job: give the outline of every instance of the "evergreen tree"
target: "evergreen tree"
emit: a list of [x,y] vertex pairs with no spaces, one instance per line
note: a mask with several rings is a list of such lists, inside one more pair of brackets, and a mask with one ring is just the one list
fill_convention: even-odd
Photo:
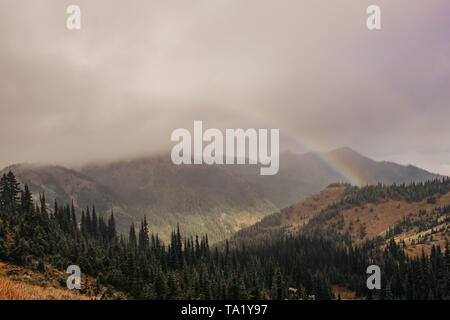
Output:
[[109,219],[108,222],[108,227],[107,231],[108,239],[111,240],[115,239],[116,237],[116,227],[115,220],[113,212],[112,211]]
[[147,222],[145,215],[141,223],[141,227],[139,233],[139,246],[141,250],[146,250],[149,246],[149,230]]
[[134,224],[131,224],[129,234],[129,244],[132,245],[130,246],[134,248],[138,245],[137,244],[135,229]]

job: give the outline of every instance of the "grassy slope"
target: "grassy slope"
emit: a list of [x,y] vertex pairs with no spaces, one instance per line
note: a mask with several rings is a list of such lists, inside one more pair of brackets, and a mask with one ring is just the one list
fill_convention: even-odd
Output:
[[[376,203],[366,203],[360,206],[349,206],[341,211],[345,223],[339,228],[340,217],[334,217],[324,222],[320,227],[324,229],[331,229],[335,232],[342,233],[349,232],[354,242],[359,244],[376,236],[384,236],[388,230],[405,218],[409,218],[415,221],[422,221],[439,218],[442,223],[427,230],[419,231],[417,227],[394,236],[396,241],[404,240],[407,246],[406,251],[412,255],[419,255],[423,250],[428,254],[432,245],[438,245],[445,246],[445,242],[450,239],[450,224],[442,222],[449,214],[439,216],[438,212],[434,211],[435,208],[450,205],[450,193],[443,195],[435,195],[436,203],[427,203],[427,200],[409,203],[403,200],[392,200]],[[240,240],[258,239],[270,234],[277,234],[301,232],[304,227],[308,225],[310,219],[316,216],[329,205],[339,202],[344,196],[346,186],[341,184],[333,184],[321,191],[312,195],[292,206],[266,217],[260,222],[237,233],[232,239],[239,241]],[[365,227],[366,233],[365,237],[360,237],[361,226]],[[427,214],[423,216],[419,215],[419,210],[426,210]],[[442,228],[446,228],[446,231],[437,231]],[[433,234],[433,240],[429,237]],[[414,239],[415,244],[410,243]],[[417,243],[419,239],[421,243]]]
[[[0,262],[0,300],[85,300],[94,298],[75,291],[68,290],[63,288],[54,275],[50,277],[31,270],[14,266]],[[59,276],[62,281],[63,279],[61,273]]]
[[0,300],[84,300],[89,299],[89,297],[71,292],[67,290],[52,288],[45,288],[40,286],[34,285],[29,284],[25,282],[16,281],[12,280],[8,277],[0,276]]
[[42,273],[32,269],[9,264],[0,261],[0,300],[87,300],[110,299],[126,299],[126,296],[122,293],[106,287],[100,286],[96,289],[94,278],[82,276],[81,290],[70,290],[66,288],[66,280],[69,275],[47,264],[46,271]]
[[[360,243],[365,240],[378,236],[384,236],[387,229],[404,218],[409,216],[417,218],[419,210],[425,210],[431,214],[436,207],[441,207],[450,204],[450,193],[443,195],[436,195],[436,203],[432,204],[428,203],[426,199],[420,202],[409,203],[405,201],[398,201],[392,200],[375,204],[367,204],[360,207],[350,208],[342,212],[345,218],[346,225],[347,227],[350,221],[354,221],[355,226],[351,232],[352,238],[355,242]],[[394,237],[398,240],[403,239],[417,239],[419,234],[417,229],[413,230],[407,234],[405,233]],[[367,235],[361,239],[358,234],[358,225],[364,225],[366,229]],[[431,231],[432,229],[420,232],[424,234]],[[446,241],[440,241],[441,247]],[[430,245],[423,247],[432,247]],[[439,228],[438,226],[431,229]],[[357,221],[359,217],[359,223]]]
[[296,204],[264,218],[259,222],[247,228],[241,230],[232,236],[232,240],[238,240],[242,239],[255,241],[269,234],[275,234],[289,230],[295,232],[308,223],[310,219],[320,213],[320,211],[328,206],[328,205],[340,200],[343,195],[345,190],[345,186],[340,184],[335,184],[309,196]]

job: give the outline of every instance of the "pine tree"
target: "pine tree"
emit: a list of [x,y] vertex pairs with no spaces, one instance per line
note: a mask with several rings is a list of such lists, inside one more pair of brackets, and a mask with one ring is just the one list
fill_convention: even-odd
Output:
[[19,207],[20,197],[19,195],[21,190],[20,191],[19,184],[11,170],[8,174],[4,174],[0,180],[0,200],[1,208],[9,210],[13,213],[15,213]]
[[77,222],[75,210],[74,203],[72,199],[71,204],[71,216],[72,228],[74,231],[77,230],[78,227]]
[[81,215],[81,219],[80,226],[81,232],[85,237],[87,234],[87,230],[86,226],[87,226],[84,210],[83,209]]
[[90,213],[89,207],[86,208],[85,221],[85,225],[86,223],[85,230],[87,235],[91,236],[93,235],[92,224]]
[[280,300],[284,299],[284,296],[283,292],[284,286],[282,277],[281,273],[279,269],[277,269],[273,278],[272,283],[271,295],[273,300]]
[[24,188],[24,191],[21,191],[21,204],[22,212],[29,213],[32,211],[33,207],[33,203],[31,193],[29,189],[27,183]]
[[48,215],[46,202],[45,197],[45,193],[43,193],[41,197],[40,195],[40,210],[42,214],[46,216]]
[[133,222],[130,227],[129,236],[129,243],[132,248],[135,248],[137,245],[137,243],[135,229]]
[[94,205],[93,208],[92,212],[91,229],[91,233],[94,238],[98,237],[98,226],[99,226],[96,212],[95,207]]
[[141,223],[141,227],[139,233],[139,246],[141,249],[142,250],[146,250],[149,246],[149,230],[147,222],[145,215],[144,218]]
[[116,238],[116,226],[114,216],[114,214],[111,210],[111,215],[108,221],[108,227],[107,232],[109,241],[110,240],[112,240]]

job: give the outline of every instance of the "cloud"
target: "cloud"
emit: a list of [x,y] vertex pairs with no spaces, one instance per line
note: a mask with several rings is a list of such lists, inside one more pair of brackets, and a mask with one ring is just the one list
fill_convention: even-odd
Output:
[[[74,164],[97,160],[109,160],[170,150],[170,131],[180,127],[191,128],[194,119],[202,120],[208,127],[279,127],[285,146],[323,150],[346,145],[373,157],[382,158],[394,154],[405,161],[410,154],[442,154],[431,166],[437,170],[450,161],[444,152],[450,148],[449,116],[450,48],[448,37],[450,3],[445,0],[436,0],[432,6],[423,2],[379,0],[382,11],[382,31],[370,32],[365,28],[365,9],[373,2],[344,0],[337,2],[285,0],[282,5],[272,0],[114,1],[76,0],[82,11],[82,31],[68,31],[65,27],[65,9],[72,2],[56,0],[40,1],[20,1],[6,0],[1,3],[7,10],[0,10],[0,130],[1,166],[16,162],[50,162]],[[420,164],[425,165],[425,157],[416,157]]]

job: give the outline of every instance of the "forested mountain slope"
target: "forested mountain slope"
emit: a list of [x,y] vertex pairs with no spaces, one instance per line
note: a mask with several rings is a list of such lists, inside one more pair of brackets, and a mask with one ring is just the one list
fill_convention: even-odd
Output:
[[350,243],[359,244],[374,240],[379,245],[385,244],[392,239],[401,244],[409,254],[419,255],[422,250],[430,252],[432,245],[444,246],[450,238],[450,182],[449,178],[408,185],[382,185],[359,187],[351,186],[347,184],[332,184],[320,192],[312,195],[294,205],[266,217],[260,222],[235,234],[232,239],[237,242],[260,241],[264,239],[277,238],[287,234],[306,234],[344,240]]
[[[170,243],[163,244],[157,235],[150,233],[146,219],[142,220],[138,233],[131,226],[128,238],[117,234],[113,214],[106,221],[93,213],[81,215],[81,220],[77,219],[76,209],[71,205],[56,204],[54,212],[49,212],[44,201],[33,203],[29,187],[18,184],[13,174],[9,173],[0,179],[0,261],[34,270],[27,275],[34,281],[47,275],[49,270],[64,271],[70,265],[79,265],[84,277],[93,278],[93,293],[104,298],[121,298],[113,292],[124,292],[123,298],[138,299],[338,299],[343,288],[355,298],[396,299],[450,299],[450,250],[447,243],[445,248],[437,244],[432,246],[429,254],[423,252],[420,257],[410,257],[406,254],[404,245],[391,239],[387,242],[368,241],[362,245],[354,244],[349,236],[340,236],[329,228],[318,228],[320,219],[337,217],[336,208],[351,204],[360,205],[365,201],[375,202],[394,197],[402,197],[410,202],[438,193],[445,195],[448,191],[450,181],[434,182],[417,188],[413,187],[362,189],[346,189],[344,200],[336,206],[329,206],[312,216],[304,228],[312,227],[304,233],[289,232],[276,237],[243,242],[236,246],[225,242],[223,247],[210,248],[207,234],[196,238],[183,236],[181,229],[173,230]],[[366,285],[366,267],[376,263],[383,271],[381,291],[369,291]]]
[[98,215],[106,217],[113,211],[116,217],[118,230],[126,233],[131,222],[138,223],[145,215],[153,231],[159,234],[163,240],[169,240],[171,231],[179,223],[183,224],[185,232],[192,235],[208,232],[211,243],[222,240],[239,230],[255,223],[267,215],[292,204],[336,181],[347,181],[347,178],[333,168],[330,163],[338,164],[344,170],[350,168],[361,184],[383,182],[389,183],[396,182],[423,181],[437,176],[423,170],[410,166],[406,167],[391,163],[374,161],[348,148],[341,148],[325,154],[310,153],[306,154],[281,153],[280,158],[280,172],[273,176],[260,176],[258,166],[248,165],[185,165],[177,166],[171,163],[169,155],[148,157],[131,160],[89,165],[82,168],[77,171],[59,166],[23,164],[13,165],[0,171],[0,175],[11,170],[15,173],[19,181],[27,185],[35,195],[44,194],[51,211],[55,199],[60,203],[69,203],[73,200],[80,218],[81,211],[94,205]]

